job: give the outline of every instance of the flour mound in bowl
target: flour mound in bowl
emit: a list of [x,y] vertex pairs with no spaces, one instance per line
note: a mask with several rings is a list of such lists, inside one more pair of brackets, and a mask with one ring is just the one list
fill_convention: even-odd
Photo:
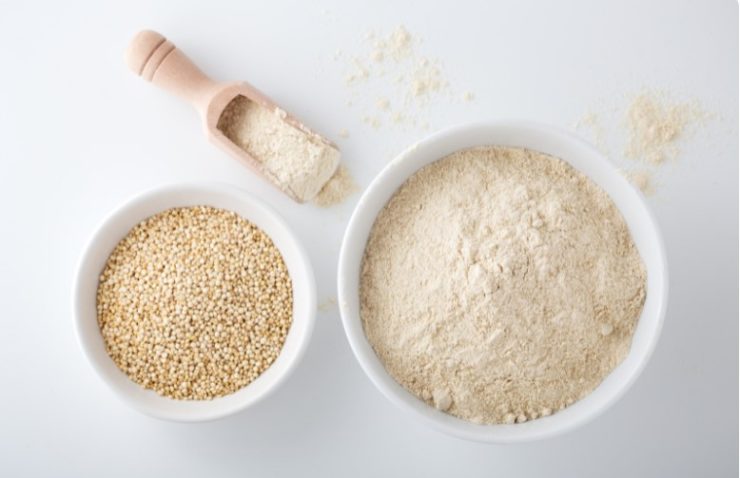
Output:
[[366,336],[389,374],[414,395],[443,411],[471,422],[489,424],[523,422],[552,414],[591,393],[626,356],[646,297],[646,270],[622,216],[606,193],[567,163],[554,157],[527,149],[486,146],[456,152],[419,170],[402,185],[377,217],[366,246],[360,280],[361,318]]

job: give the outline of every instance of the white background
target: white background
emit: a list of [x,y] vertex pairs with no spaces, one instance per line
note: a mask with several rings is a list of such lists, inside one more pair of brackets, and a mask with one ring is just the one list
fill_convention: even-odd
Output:
[[[738,7],[733,1],[564,1],[332,2],[141,2],[2,2],[0,8],[0,354],[0,475],[5,476],[327,476],[737,476],[738,427]],[[358,196],[329,210],[293,204],[206,142],[192,107],[135,77],[124,67],[123,52],[130,37],[141,27],[159,29],[217,79],[247,79],[342,147],[345,161],[360,185],[366,185],[394,154],[428,133],[415,128],[371,128],[362,122],[362,108],[347,108],[346,63],[331,59],[336,49],[361,52],[366,30],[387,31],[401,23],[423,40],[423,53],[440,58],[455,91],[474,91],[474,102],[441,100],[425,114],[433,129],[471,120],[511,117],[533,119],[568,127],[593,105],[618,105],[600,109],[614,125],[610,156],[621,165],[620,104],[643,87],[666,89],[679,98],[696,100],[717,116],[681,143],[681,156],[660,171],[658,193],[648,200],[664,233],[671,275],[671,295],[663,334],[650,364],[630,392],[605,414],[577,431],[546,441],[509,447],[463,442],[427,428],[388,403],[361,372],[345,340],[336,308],[321,311],[307,356],[287,384],[266,401],[245,412],[217,422],[191,425],[163,422],[140,415],[117,400],[86,364],[73,332],[71,289],[77,261],[87,239],[104,216],[132,195],[164,183],[199,179],[228,181],[259,195],[280,211],[304,242],[316,270],[320,302],[335,296],[337,256],[343,230]],[[342,127],[350,131],[348,140],[337,137]],[[357,96],[371,106],[376,98]]]

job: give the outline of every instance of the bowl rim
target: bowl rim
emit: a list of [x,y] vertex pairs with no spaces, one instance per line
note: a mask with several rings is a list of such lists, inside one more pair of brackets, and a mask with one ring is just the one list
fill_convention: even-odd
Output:
[[[78,259],[72,289],[72,315],[77,342],[87,361],[109,390],[123,402],[143,414],[159,419],[181,422],[203,422],[215,420],[237,413],[262,401],[280,387],[289,378],[304,356],[310,342],[315,325],[316,307],[317,302],[315,277],[309,257],[301,242],[285,220],[271,207],[247,191],[228,183],[215,181],[190,181],[165,184],[147,189],[133,195],[111,211],[95,226]],[[82,310],[86,294],[82,287],[83,275],[87,264],[101,240],[101,234],[118,221],[130,210],[159,198],[188,193],[203,193],[209,195],[226,197],[248,204],[251,209],[257,210],[274,224],[275,228],[282,231],[294,254],[304,280],[300,283],[306,294],[305,314],[300,317],[304,323],[302,335],[297,336],[296,346],[289,362],[257,396],[247,396],[243,400],[220,409],[221,400],[231,397],[238,392],[209,400],[196,401],[178,400],[157,394],[157,399],[179,403],[204,403],[204,409],[185,412],[156,411],[122,390],[115,382],[94,352],[83,330],[83,322],[89,319]],[[238,391],[248,388],[250,383]],[[242,216],[238,211],[232,211]],[[142,217],[137,222],[146,219]]]
[[[353,212],[343,238],[338,265],[338,302],[344,330],[354,355],[363,371],[380,392],[395,405],[438,431],[467,440],[490,443],[512,443],[529,442],[559,435],[574,429],[596,418],[616,403],[631,387],[643,371],[654,351],[661,333],[666,312],[669,284],[668,270],[664,242],[656,221],[641,192],[626,180],[606,156],[590,144],[570,131],[544,123],[520,119],[497,119],[459,124],[435,132],[405,149],[383,168],[364,191]],[[377,192],[386,182],[396,179],[396,169],[404,163],[413,161],[419,151],[427,150],[453,138],[475,130],[482,131],[521,130],[536,135],[548,136],[553,140],[580,150],[581,154],[595,157],[621,187],[637,198],[649,234],[655,245],[656,260],[659,265],[659,294],[655,295],[657,311],[649,340],[628,377],[597,407],[583,411],[579,408],[576,415],[566,421],[561,420],[556,427],[540,427],[535,424],[545,422],[575,407],[567,407],[563,412],[521,424],[478,425],[439,411],[421,401],[396,382],[385,369],[365,336],[359,311],[350,310],[350,295],[359,295],[359,283],[357,290],[349,290],[346,277],[354,271],[353,266],[357,254],[349,252],[355,242],[362,241],[362,247],[357,249],[361,262],[369,232],[363,235],[358,231],[359,223],[366,220],[368,203]],[[565,158],[561,158],[602,188],[595,179]],[[431,160],[418,166],[401,180],[401,184],[422,167],[435,161]],[[628,355],[611,373],[623,366],[633,354],[634,337]],[[527,426],[527,432],[508,434],[503,431]],[[485,145],[485,142],[461,147],[456,150]],[[602,384],[577,403],[586,400],[600,388]],[[625,216],[624,212],[610,195],[620,213]],[[440,153],[436,160],[441,159],[451,153]],[[398,189],[399,185],[387,197],[385,204]],[[523,148],[536,149],[525,145],[518,145]],[[641,313],[639,325],[644,320]],[[647,261],[643,256],[642,261],[647,265]],[[371,219],[373,225],[377,215]],[[503,144],[492,142],[488,145]]]

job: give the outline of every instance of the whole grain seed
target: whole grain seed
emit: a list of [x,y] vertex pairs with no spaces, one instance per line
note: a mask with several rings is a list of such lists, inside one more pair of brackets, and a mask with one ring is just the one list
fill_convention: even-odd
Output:
[[97,318],[107,351],[118,367],[136,383],[167,397],[186,400],[206,400],[233,393],[256,379],[275,361],[284,343],[292,321],[292,284],[282,256],[269,237],[253,224],[232,212],[205,206],[166,210],[139,223],[113,250],[100,277],[97,294]]

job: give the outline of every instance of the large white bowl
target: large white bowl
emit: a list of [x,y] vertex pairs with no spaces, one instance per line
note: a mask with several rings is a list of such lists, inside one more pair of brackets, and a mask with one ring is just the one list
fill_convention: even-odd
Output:
[[[440,430],[465,439],[502,443],[528,441],[552,436],[575,428],[600,414],[621,397],[635,380],[646,364],[657,342],[664,317],[668,290],[668,275],[663,243],[655,222],[642,197],[605,157],[590,145],[570,134],[550,126],[524,121],[496,121],[455,127],[435,134],[409,148],[388,164],[366,190],[353,213],[342,244],[338,273],[338,297],[343,324],[352,349],[362,368],[379,390],[393,403]],[[586,175],[607,192],[623,215],[647,269],[647,298],[634,335],[629,355],[591,394],[567,408],[550,416],[521,424],[503,425],[477,425],[436,410],[417,398],[397,383],[386,371],[365,336],[359,313],[359,289],[360,267],[369,233],[377,215],[399,187],[418,169],[458,150],[481,145],[499,145],[529,148],[561,158]]]
[[[274,211],[252,196],[232,186],[220,184],[184,184],[168,186],[144,193],[131,200],[110,215],[97,230],[86,249],[81,260],[74,291],[74,310],[77,332],[83,351],[98,374],[120,398],[136,409],[154,417],[180,421],[201,421],[219,418],[239,411],[264,398],[285,380],[301,358],[308,344],[315,320],[316,294],[314,275],[308,258],[299,242],[283,220]],[[113,248],[134,226],[146,218],[169,208],[203,205],[230,210],[255,224],[269,236],[280,251],[290,274],[293,288],[293,321],[280,354],[273,364],[253,382],[233,394],[206,401],[185,401],[164,397],[133,382],[119,369],[107,354],[97,321],[96,308],[96,293],[100,274]]]

